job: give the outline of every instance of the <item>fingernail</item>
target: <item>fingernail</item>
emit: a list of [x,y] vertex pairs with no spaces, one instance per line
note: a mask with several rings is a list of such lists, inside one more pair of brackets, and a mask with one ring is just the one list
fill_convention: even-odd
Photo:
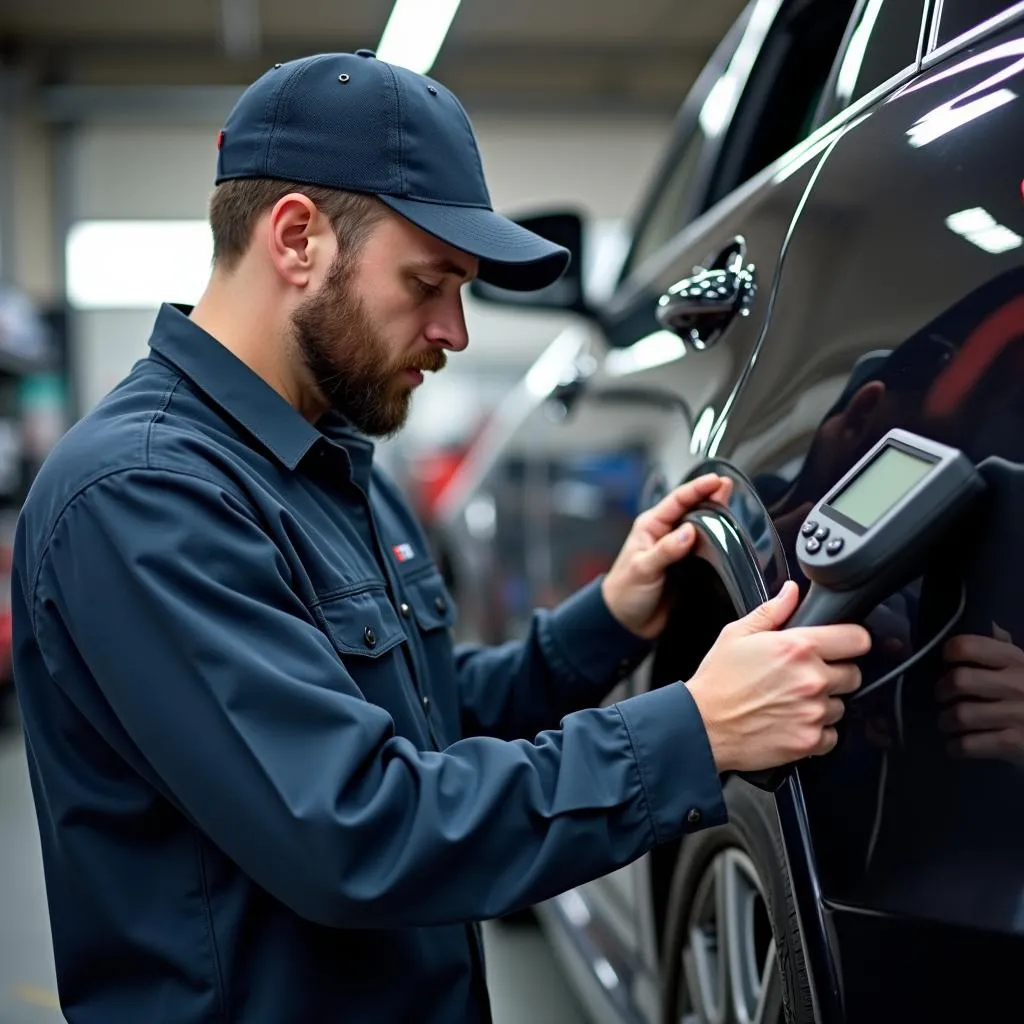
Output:
[[694,527],[688,523],[682,526],[678,534],[680,543],[688,543],[693,539]]

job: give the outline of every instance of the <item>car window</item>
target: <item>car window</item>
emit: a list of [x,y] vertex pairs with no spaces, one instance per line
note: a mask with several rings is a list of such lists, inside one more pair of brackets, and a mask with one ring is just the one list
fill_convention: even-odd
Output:
[[939,24],[936,45],[942,45],[1013,6],[1016,0],[944,0],[940,5]]
[[925,10],[925,0],[861,0],[851,22],[834,78],[834,94],[828,117],[844,108],[903,70],[915,64],[918,56]]
[[664,245],[681,229],[690,213],[694,197],[691,185],[698,167],[704,142],[703,133],[697,130],[679,150],[677,160],[671,169],[641,229],[634,239],[627,264],[622,271],[624,276]]
[[816,113],[855,5],[855,0],[805,0],[784,5],[759,54],[730,126],[707,204],[712,205],[802,141],[812,130]]

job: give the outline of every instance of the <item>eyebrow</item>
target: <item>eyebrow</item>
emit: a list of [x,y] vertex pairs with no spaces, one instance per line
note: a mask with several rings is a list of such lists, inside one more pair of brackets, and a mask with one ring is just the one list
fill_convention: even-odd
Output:
[[467,271],[462,267],[452,261],[445,259],[439,259],[430,258],[417,261],[412,265],[412,269],[426,270],[427,269],[446,274],[451,274],[463,280],[467,278]]

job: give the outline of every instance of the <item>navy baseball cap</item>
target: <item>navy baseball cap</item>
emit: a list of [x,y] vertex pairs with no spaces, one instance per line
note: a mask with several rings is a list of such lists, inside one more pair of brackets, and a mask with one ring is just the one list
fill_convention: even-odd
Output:
[[569,251],[520,226],[493,210],[474,131],[462,105],[448,89],[430,78],[377,59],[370,49],[353,53],[323,53],[276,65],[243,91],[219,135],[216,183],[243,178],[270,178],[373,195],[422,230],[479,259],[481,281],[506,289],[529,292],[554,283],[569,265]]

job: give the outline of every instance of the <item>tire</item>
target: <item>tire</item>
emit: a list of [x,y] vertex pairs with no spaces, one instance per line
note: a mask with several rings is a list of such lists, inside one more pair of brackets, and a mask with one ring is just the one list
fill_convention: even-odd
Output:
[[673,877],[668,903],[661,969],[661,1024],[706,1024],[713,1021],[765,1024],[815,1024],[810,986],[798,925],[797,912],[789,880],[772,798],[735,778],[724,787],[730,822],[686,838]]

